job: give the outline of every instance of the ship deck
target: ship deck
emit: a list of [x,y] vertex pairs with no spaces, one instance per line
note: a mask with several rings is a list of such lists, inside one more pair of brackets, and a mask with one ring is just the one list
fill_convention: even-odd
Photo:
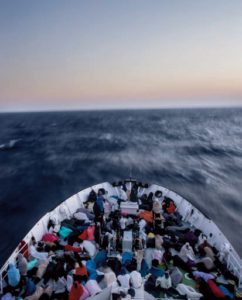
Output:
[[[83,299],[112,299],[169,299],[218,299],[228,297],[232,299],[239,298],[242,285],[242,268],[241,260],[232,246],[216,225],[189,202],[175,193],[159,185],[150,185],[139,183],[132,179],[113,184],[103,183],[84,190],[66,200],[53,210],[41,218],[25,237],[3,266],[1,270],[1,293],[5,295],[10,292],[13,296],[20,296],[24,299],[67,299],[72,292],[73,282],[77,281],[83,292]],[[9,282],[9,267],[12,263],[20,272],[20,282],[15,286]],[[30,279],[35,287],[35,291],[29,296],[26,291],[26,278]],[[19,255],[25,257],[23,261],[27,263],[27,269],[22,267],[18,259]],[[65,291],[62,295],[58,289],[62,283]],[[122,282],[124,278],[128,278],[128,283]]]

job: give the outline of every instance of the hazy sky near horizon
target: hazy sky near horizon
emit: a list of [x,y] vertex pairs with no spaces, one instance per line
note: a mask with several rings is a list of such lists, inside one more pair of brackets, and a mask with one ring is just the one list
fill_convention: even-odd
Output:
[[0,111],[9,110],[30,110],[98,108],[217,106],[242,105],[242,0],[206,0],[200,1],[182,0],[120,0],[106,1],[94,0],[82,1],[44,0],[38,1],[28,0],[0,0]]

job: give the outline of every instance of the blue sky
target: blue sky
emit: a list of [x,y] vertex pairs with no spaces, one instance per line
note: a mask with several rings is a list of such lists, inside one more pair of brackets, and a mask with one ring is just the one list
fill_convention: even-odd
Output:
[[183,0],[161,1],[126,0],[118,1],[65,1],[59,0],[45,1],[17,1],[0,0],[0,110],[37,110],[60,109],[171,107],[204,106],[229,106],[242,104],[242,1],[226,1],[222,0],[204,1]]

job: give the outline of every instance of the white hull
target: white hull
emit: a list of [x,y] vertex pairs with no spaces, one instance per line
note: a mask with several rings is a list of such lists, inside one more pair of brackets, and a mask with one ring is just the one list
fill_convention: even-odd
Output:
[[[178,211],[185,221],[189,222],[193,226],[201,230],[207,237],[210,244],[216,247],[218,251],[222,254],[229,270],[239,279],[239,287],[242,287],[242,262],[238,254],[228,240],[216,225],[215,223],[206,217],[189,202],[176,193],[165,188],[159,185],[154,184],[145,189],[143,188],[139,188],[139,194],[153,192],[160,190],[162,191],[163,195],[169,197],[174,200]],[[83,203],[87,198],[92,189],[97,192],[99,188],[104,188],[108,193],[108,195],[114,195],[119,196],[120,192],[119,187],[113,187],[110,183],[105,182],[83,190],[67,199],[53,210],[45,214],[32,228],[23,239],[28,245],[33,235],[37,241],[41,240],[43,234],[47,232],[47,225],[50,219],[56,218],[60,222],[66,218],[74,214],[78,208],[83,207]],[[19,250],[17,247],[2,267],[0,273],[1,278],[3,273],[7,268],[10,263],[14,263]],[[129,183],[127,183],[127,188],[129,187]],[[106,299],[106,295],[105,297],[102,299]],[[101,297],[97,298],[101,300]]]

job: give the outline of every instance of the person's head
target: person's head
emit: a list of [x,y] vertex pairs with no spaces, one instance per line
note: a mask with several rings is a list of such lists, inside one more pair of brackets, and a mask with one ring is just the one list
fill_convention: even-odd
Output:
[[150,198],[154,197],[153,196],[153,192],[150,192],[148,196]]
[[158,267],[159,265],[159,261],[157,259],[153,259],[152,262],[152,266],[154,267]]
[[31,238],[32,245],[36,245],[36,241],[34,237]]
[[142,194],[143,195],[139,198],[146,200],[147,198],[147,194],[146,193]]
[[199,237],[201,233],[201,230],[197,229],[195,229],[194,232],[195,236]]
[[21,279],[21,283],[22,285],[26,285],[27,279],[25,276],[22,276]]
[[40,251],[44,251],[44,243],[41,241],[40,240],[37,244],[37,250]]
[[40,297],[39,300],[49,300],[50,298],[48,294],[47,293],[43,293]]
[[102,188],[101,187],[98,191],[98,196],[102,196],[105,195],[106,191]]
[[158,190],[155,192],[155,197],[160,198],[162,197],[162,191]]
[[169,270],[165,271],[165,278],[169,278],[170,274],[170,273]]
[[52,250],[50,245],[45,245],[44,248],[45,253],[46,252],[50,252]]
[[126,267],[122,267],[120,273],[120,275],[125,275],[127,272],[125,268]]
[[121,290],[120,292],[120,296],[121,298],[125,298],[126,295],[125,292]]
[[130,288],[128,291],[128,295],[130,295],[133,299],[135,296],[135,292],[134,288]]

